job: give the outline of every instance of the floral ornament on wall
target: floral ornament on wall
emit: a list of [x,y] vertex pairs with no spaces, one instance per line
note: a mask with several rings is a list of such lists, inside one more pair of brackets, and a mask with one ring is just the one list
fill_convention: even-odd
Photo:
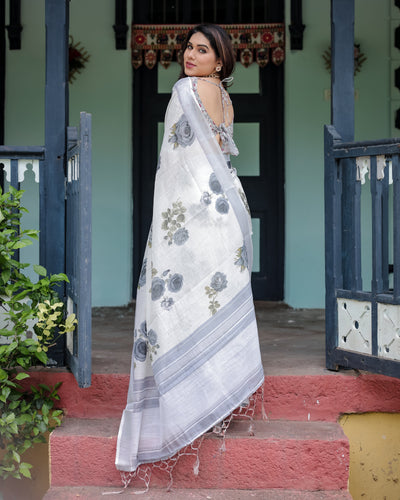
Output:
[[[360,48],[360,44],[354,44],[354,75],[361,71],[362,64],[367,60],[367,57],[361,52]],[[328,71],[331,72],[331,46],[326,50],[325,50],[322,56],[325,62],[325,66]]]
[[76,78],[77,74],[79,74],[89,60],[90,56],[88,52],[81,46],[81,42],[74,43],[72,36],[70,34],[69,39],[69,83],[72,83]]

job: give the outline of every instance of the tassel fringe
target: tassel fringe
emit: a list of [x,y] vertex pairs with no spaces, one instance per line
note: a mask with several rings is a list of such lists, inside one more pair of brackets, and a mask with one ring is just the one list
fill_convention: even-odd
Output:
[[[192,443],[183,448],[172,457],[152,464],[142,464],[133,472],[121,472],[121,479],[124,487],[121,491],[111,492],[103,492],[103,495],[111,495],[124,493],[133,479],[139,479],[143,481],[145,486],[144,490],[134,492],[134,494],[142,494],[148,492],[153,469],[157,469],[164,472],[168,475],[169,481],[166,491],[171,491],[173,486],[173,472],[181,456],[195,456],[195,462],[192,469],[195,476],[199,476],[200,464],[199,451],[205,436],[204,434]],[[222,438],[222,442],[220,448],[221,453],[226,452],[226,433],[230,426],[233,419],[249,419],[249,428],[248,432],[249,436],[255,436],[254,415],[259,401],[261,405],[262,420],[269,421],[265,408],[264,397],[264,386],[262,385],[254,394],[247,399],[235,410],[230,415],[214,426],[212,430],[206,434],[213,433]]]

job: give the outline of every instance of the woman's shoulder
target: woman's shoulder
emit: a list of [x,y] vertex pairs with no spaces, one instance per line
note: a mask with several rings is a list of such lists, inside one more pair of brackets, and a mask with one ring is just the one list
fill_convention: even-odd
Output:
[[182,88],[189,87],[192,83],[192,79],[193,81],[194,77],[185,77],[180,79],[174,84],[173,89],[173,90],[184,89]]

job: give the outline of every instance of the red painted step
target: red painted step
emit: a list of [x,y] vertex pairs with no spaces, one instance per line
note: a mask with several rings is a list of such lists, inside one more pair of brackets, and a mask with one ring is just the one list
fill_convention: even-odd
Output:
[[[295,376],[267,376],[265,382],[265,407],[269,417],[275,419],[306,421],[325,421],[336,422],[340,414],[359,412],[400,412],[400,380],[389,377],[362,373],[358,375],[326,372],[326,375]],[[64,382],[60,389],[60,405],[68,416],[79,418],[120,418],[125,405],[129,381],[129,374],[93,374],[92,385],[89,389],[79,389],[72,374],[67,372],[45,370],[32,373],[32,378],[27,380],[27,384],[33,381],[42,382],[50,385],[60,381]]]
[[[198,477],[193,474],[194,457],[181,457],[174,471],[174,487],[181,488],[252,489],[292,489],[309,491],[322,490],[347,490],[349,455],[348,441],[339,425],[331,422],[255,421],[255,436],[248,436],[248,422],[238,421],[233,424],[226,437],[226,452],[221,451],[222,439],[214,436],[206,436],[200,451],[200,471]],[[117,488],[121,485],[120,476],[114,465],[116,441],[119,419],[87,419],[65,418],[62,426],[54,431],[50,438],[51,476],[52,487],[67,486],[113,486]],[[153,474],[151,486],[165,487],[169,482],[165,474],[161,475]],[[140,482],[132,485],[141,487]]]
[[[262,490],[232,490],[204,489],[200,490],[196,489],[173,489],[171,493],[161,489],[150,489],[144,498],[147,500],[219,500],[351,500],[351,495],[346,491],[307,491],[274,489]],[[103,493],[109,493],[115,491],[115,488],[87,487],[52,487],[44,497],[44,500],[75,500],[79,498],[87,500],[95,500],[107,498],[115,498],[112,496],[103,496]],[[129,488],[126,493],[123,493],[115,497],[119,500],[132,500],[132,496],[133,488]]]

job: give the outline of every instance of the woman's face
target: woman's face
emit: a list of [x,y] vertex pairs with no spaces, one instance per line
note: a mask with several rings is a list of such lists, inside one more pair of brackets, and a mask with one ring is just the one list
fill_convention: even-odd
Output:
[[207,77],[215,71],[216,66],[221,65],[221,61],[216,59],[216,55],[207,38],[201,32],[196,32],[191,37],[187,45],[187,47],[184,53],[184,71],[187,76]]

